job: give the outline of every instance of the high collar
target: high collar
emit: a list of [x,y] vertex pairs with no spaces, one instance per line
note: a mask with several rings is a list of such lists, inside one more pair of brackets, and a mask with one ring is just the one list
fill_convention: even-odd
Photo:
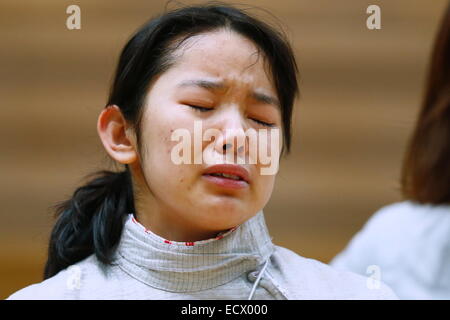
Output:
[[116,251],[115,260],[123,270],[142,282],[159,289],[175,292],[185,292],[203,290],[215,287],[235,279],[245,272],[255,269],[270,257],[274,249],[265,221],[262,211],[244,223],[222,235],[212,239],[194,242],[174,242],[165,240],[157,235],[146,229],[134,218],[133,213],[127,216],[120,242]]

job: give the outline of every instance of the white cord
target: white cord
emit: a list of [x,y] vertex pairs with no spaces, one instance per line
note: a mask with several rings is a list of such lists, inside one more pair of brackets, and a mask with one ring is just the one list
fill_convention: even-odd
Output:
[[248,300],[252,300],[253,296],[258,285],[264,273],[270,259],[270,256],[266,261],[257,278],[256,279],[250,294],[248,298]]

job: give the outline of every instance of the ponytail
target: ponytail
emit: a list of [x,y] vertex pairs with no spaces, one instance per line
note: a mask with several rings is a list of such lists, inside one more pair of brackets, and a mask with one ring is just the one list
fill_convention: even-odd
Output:
[[130,172],[127,165],[126,170],[121,172],[103,171],[96,172],[88,176],[92,179],[85,185],[77,189],[71,198],[55,206],[57,220],[51,234],[48,250],[48,259],[45,266],[44,279],[49,278],[71,265],[93,254],[102,262],[106,264],[110,264],[112,254],[120,239],[126,214],[135,212]]

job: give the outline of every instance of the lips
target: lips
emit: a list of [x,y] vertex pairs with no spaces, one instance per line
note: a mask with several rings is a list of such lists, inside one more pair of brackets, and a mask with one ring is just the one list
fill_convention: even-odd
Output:
[[249,174],[247,170],[241,166],[235,165],[224,164],[222,165],[216,165],[208,167],[203,173],[203,177],[212,183],[221,187],[235,189],[239,189],[247,187],[250,182]]
[[250,184],[250,180],[248,172],[244,167],[236,165],[230,164],[218,164],[220,165],[215,165],[207,168],[203,173],[203,175],[207,175],[224,179],[227,179],[235,181],[242,181]]

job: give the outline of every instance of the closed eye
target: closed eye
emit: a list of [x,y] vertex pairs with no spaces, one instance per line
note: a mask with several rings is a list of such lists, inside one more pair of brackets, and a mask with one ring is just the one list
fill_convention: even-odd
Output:
[[205,112],[213,110],[213,108],[209,107],[203,107],[194,105],[190,105],[188,104],[186,105],[194,109],[195,110],[202,112]]
[[276,125],[273,123],[269,123],[256,119],[252,118],[250,119],[261,125],[268,127],[273,127]]
[[[204,107],[195,105],[185,104],[191,108],[200,112],[206,112],[210,111],[214,109],[213,107]],[[250,119],[261,125],[268,127],[274,127],[275,125],[274,123],[270,123],[266,122],[253,118]]]

